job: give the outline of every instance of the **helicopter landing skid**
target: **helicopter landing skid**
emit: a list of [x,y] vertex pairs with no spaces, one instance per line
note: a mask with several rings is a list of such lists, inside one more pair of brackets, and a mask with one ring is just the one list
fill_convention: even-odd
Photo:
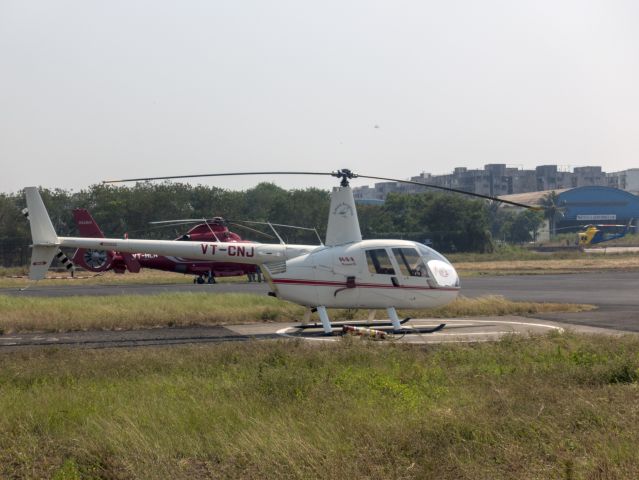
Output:
[[434,327],[422,328],[403,328],[399,330],[393,330],[392,333],[395,334],[409,334],[413,333],[422,334],[434,333],[443,329],[446,325],[445,322]]
[[[383,328],[385,332],[393,334],[426,334],[438,332],[444,328],[447,324],[443,323],[433,327],[411,327],[398,329],[386,330],[389,327],[393,327],[392,322],[372,322],[360,321],[352,322],[344,321],[342,322],[332,322],[331,326],[336,329],[350,326],[354,327],[379,328]],[[314,323],[299,325],[295,327],[301,330],[322,328],[322,323]],[[329,336],[334,335],[342,335],[342,333],[335,330],[333,332],[325,334]],[[405,324],[412,318],[408,317],[400,321],[401,326]]]
[[[335,328],[340,328],[344,326],[373,327],[391,327],[392,325],[391,321],[387,322],[373,321],[374,322],[358,321],[345,321],[341,322],[331,322],[331,326]],[[322,323],[309,323],[307,324],[302,324],[295,327],[301,329],[322,328]],[[412,319],[409,317],[399,321],[402,325]]]

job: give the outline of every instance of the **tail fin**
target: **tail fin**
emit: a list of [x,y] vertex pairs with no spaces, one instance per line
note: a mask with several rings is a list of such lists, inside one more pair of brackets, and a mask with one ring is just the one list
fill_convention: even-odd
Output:
[[87,209],[73,209],[73,215],[75,223],[81,236],[91,238],[105,238],[103,233]]
[[29,274],[30,280],[38,280],[44,278],[54,256],[58,251],[58,238],[52,224],[37,187],[26,187],[25,191],[27,206],[29,213],[30,226],[33,245],[32,257]]
[[[87,270],[94,272],[103,272],[112,269],[117,273],[123,273],[127,270],[133,273],[138,273],[141,267],[139,262],[129,253],[123,253],[112,251],[102,251],[82,249],[77,249],[74,255],[73,261]],[[74,220],[79,232],[83,237],[92,238],[104,238],[104,234],[97,223],[87,209],[75,209],[73,212]]]
[[[112,251],[102,251],[91,249],[80,248],[75,251],[73,258],[73,262],[85,269],[94,272],[104,272],[111,268],[116,252]],[[73,209],[73,215],[75,224],[81,236],[89,238],[104,238],[104,234],[87,209]]]

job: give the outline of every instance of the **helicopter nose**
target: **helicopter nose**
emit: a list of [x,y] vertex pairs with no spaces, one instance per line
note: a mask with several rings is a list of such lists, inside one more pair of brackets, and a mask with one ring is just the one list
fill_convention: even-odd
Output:
[[455,287],[460,287],[460,282],[458,274],[455,269],[451,264],[438,260],[431,260],[427,263],[429,268],[435,281],[440,288]]

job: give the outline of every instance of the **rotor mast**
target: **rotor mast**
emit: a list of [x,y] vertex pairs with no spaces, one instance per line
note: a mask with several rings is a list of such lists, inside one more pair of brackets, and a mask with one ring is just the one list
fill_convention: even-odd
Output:
[[326,235],[325,245],[331,247],[362,241],[362,237],[356,207],[352,190],[349,184],[349,180],[357,176],[347,169],[343,169],[331,174],[341,180],[339,187],[335,187],[331,193],[331,198]]

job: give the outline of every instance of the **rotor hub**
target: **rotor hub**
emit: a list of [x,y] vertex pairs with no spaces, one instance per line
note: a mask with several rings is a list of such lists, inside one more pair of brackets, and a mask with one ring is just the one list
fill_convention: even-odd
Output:
[[331,175],[340,179],[341,179],[340,186],[343,187],[348,187],[349,185],[349,180],[353,178],[357,178],[358,176],[359,175],[353,173],[351,170],[347,169],[342,169],[332,173]]

